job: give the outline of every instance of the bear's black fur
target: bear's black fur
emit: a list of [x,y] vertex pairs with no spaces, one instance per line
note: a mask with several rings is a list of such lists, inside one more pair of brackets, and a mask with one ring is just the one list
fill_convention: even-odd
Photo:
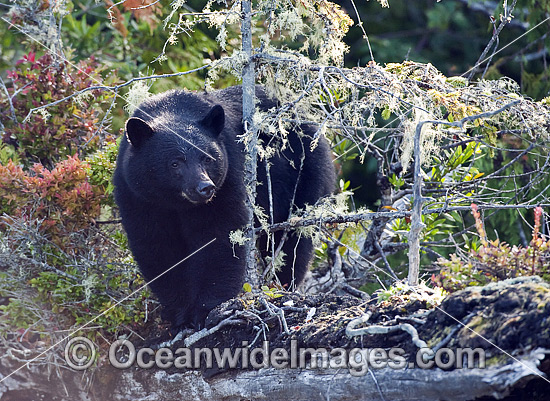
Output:
[[[223,90],[199,93],[175,90],[150,97],[141,104],[126,124],[126,139],[121,141],[114,179],[115,195],[131,250],[145,278],[160,302],[164,307],[163,315],[175,328],[189,326],[200,327],[211,308],[239,294],[245,273],[244,247],[230,244],[229,232],[245,227],[247,220],[245,201],[244,170],[245,155],[243,146],[236,138],[243,133],[242,114],[242,89],[238,86]],[[333,192],[335,175],[328,143],[322,138],[314,151],[309,150],[315,129],[304,124],[302,136],[292,131],[288,136],[288,144],[282,152],[269,160],[275,222],[286,221],[291,207],[302,208]],[[313,252],[311,240],[290,233],[284,247],[286,266],[277,274],[283,284],[298,284],[304,277]],[[269,202],[264,161],[258,163],[257,201],[269,215]],[[266,110],[276,106],[259,86],[256,91],[260,109]],[[214,242],[198,253],[190,255],[215,237]],[[272,138],[262,134],[259,139],[266,143]],[[157,276],[176,264],[174,268],[162,276]],[[290,202],[296,187],[294,206]],[[278,233],[275,240],[277,245],[282,234]],[[303,165],[300,160],[305,150]]]

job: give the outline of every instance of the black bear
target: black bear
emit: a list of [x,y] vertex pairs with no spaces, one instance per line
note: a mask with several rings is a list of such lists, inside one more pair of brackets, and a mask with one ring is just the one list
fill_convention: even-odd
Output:
[[[174,328],[201,327],[209,311],[219,304],[237,295],[242,287],[245,271],[244,247],[232,244],[229,239],[230,232],[244,228],[247,222],[245,203],[244,167],[245,158],[244,145],[236,139],[243,133],[242,112],[242,90],[239,85],[222,90],[199,93],[175,90],[150,97],[141,104],[126,123],[126,139],[121,141],[114,178],[115,196],[131,250],[145,279],[151,282],[150,287],[164,308],[163,317],[171,322]],[[335,176],[329,144],[322,138],[313,151],[310,146],[316,129],[304,124],[300,129],[289,134],[286,146],[275,156],[269,159],[272,190],[274,222],[287,221],[290,210],[314,203],[334,190]],[[287,285],[297,284],[304,278],[314,249],[310,239],[289,234],[282,250],[286,255],[285,265],[278,274],[280,281]],[[269,213],[269,199],[266,182],[265,160],[258,163],[257,203]],[[263,111],[277,106],[276,102],[268,98],[260,86],[255,90],[259,106]],[[212,239],[216,240],[203,250],[187,257]],[[259,139],[265,143],[275,139],[262,134]],[[277,233],[275,240],[278,245],[282,234]],[[176,264],[168,273],[159,275]]]

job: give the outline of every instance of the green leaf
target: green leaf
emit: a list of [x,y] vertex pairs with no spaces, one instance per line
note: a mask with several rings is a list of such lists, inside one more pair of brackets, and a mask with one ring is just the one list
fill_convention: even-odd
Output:
[[381,113],[382,117],[384,120],[388,120],[391,116],[391,112],[388,106],[385,106]]

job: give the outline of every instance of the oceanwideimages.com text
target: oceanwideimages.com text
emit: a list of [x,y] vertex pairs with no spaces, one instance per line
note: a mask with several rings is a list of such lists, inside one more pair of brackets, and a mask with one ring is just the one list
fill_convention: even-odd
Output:
[[481,348],[460,348],[456,349],[442,348],[435,351],[429,348],[422,348],[417,351],[414,361],[407,360],[405,350],[398,348],[385,349],[381,348],[354,348],[350,349],[338,348],[299,348],[297,340],[291,340],[289,348],[270,348],[269,341],[264,341],[260,347],[251,347],[246,340],[238,348],[178,348],[174,350],[166,347],[155,349],[146,347],[137,349],[129,340],[118,339],[109,348],[109,361],[116,368],[125,369],[135,366],[145,369],[155,368],[166,369],[172,368],[181,369],[195,369],[215,367],[221,369],[258,369],[271,367],[278,369],[347,369],[351,375],[358,376],[365,375],[369,369],[380,369],[388,367],[394,369],[418,368],[425,369],[436,367],[443,369],[485,368],[485,351]]

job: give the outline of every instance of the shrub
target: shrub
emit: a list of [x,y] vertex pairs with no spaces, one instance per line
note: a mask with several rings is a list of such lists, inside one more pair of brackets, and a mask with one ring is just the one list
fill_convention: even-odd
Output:
[[[99,118],[103,114],[102,105],[114,96],[106,91],[92,90],[33,113],[26,117],[31,109],[60,100],[71,94],[102,83],[101,70],[93,58],[80,62],[74,67],[66,61],[54,60],[49,53],[37,58],[35,53],[30,52],[16,63],[16,69],[8,72],[8,78],[12,80],[11,88],[8,88],[10,98],[3,97],[0,101],[0,119],[6,128],[2,139],[4,143],[12,145],[27,168],[37,162],[51,168],[55,163],[78,153],[82,156],[96,151],[106,136],[106,120]],[[111,75],[110,80],[117,79]]]
[[113,207],[115,206],[114,198],[113,195],[114,187],[112,183],[112,178],[116,165],[116,160],[118,152],[119,139],[106,144],[103,148],[85,159],[89,166],[88,170],[87,168],[88,179],[91,185],[97,187],[105,196],[101,198],[102,204]]
[[0,165],[0,211],[8,215],[23,218],[30,221],[36,219],[40,221],[41,230],[48,234],[54,243],[65,248],[71,247],[67,234],[87,228],[92,221],[99,215],[101,202],[105,195],[103,187],[91,185],[86,171],[90,168],[87,162],[83,162],[75,155],[56,164],[51,171],[40,164],[36,164],[28,171],[10,161],[5,165]]
[[534,216],[535,221],[532,238],[529,246],[525,247],[510,245],[497,239],[493,241],[488,240],[478,207],[472,203],[472,210],[475,220],[476,229],[480,237],[480,245],[471,247],[470,251],[462,258],[453,253],[448,261],[442,258],[438,259],[437,264],[441,269],[440,273],[431,280],[438,286],[450,292],[462,289],[472,285],[482,285],[492,282],[520,276],[539,275],[545,280],[550,281],[550,239],[542,237],[540,233],[541,219],[543,212],[542,207],[535,207]]

